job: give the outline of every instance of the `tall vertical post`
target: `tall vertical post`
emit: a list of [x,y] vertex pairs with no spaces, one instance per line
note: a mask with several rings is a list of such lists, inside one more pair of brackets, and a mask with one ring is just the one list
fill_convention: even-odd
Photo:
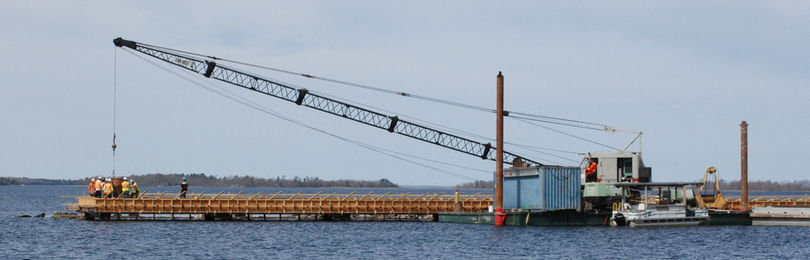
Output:
[[741,126],[741,183],[741,206],[742,210],[749,210],[748,191],[748,167],[747,138],[747,127],[748,125],[746,121],[742,121]]
[[499,70],[497,77],[497,107],[496,118],[497,123],[496,130],[496,174],[495,178],[496,192],[496,207],[495,211],[496,221],[496,226],[503,226],[505,221],[506,215],[503,209],[503,102],[503,83],[504,79],[502,74]]

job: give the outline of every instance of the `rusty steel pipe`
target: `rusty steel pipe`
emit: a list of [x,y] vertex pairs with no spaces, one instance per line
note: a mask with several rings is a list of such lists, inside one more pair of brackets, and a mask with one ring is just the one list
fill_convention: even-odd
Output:
[[741,125],[741,206],[743,210],[749,210],[748,191],[748,160],[747,133],[747,129],[748,125],[746,121],[742,121]]
[[497,111],[496,115],[497,119],[496,140],[496,204],[498,209],[503,209],[503,97],[504,89],[503,91],[504,78],[501,72],[497,76]]
[[503,81],[504,79],[502,74],[499,70],[497,77],[497,106],[496,119],[497,123],[496,130],[496,175],[495,179],[496,191],[495,200],[496,198],[495,219],[495,226],[504,226],[505,222],[506,214],[503,209],[503,113],[503,91]]

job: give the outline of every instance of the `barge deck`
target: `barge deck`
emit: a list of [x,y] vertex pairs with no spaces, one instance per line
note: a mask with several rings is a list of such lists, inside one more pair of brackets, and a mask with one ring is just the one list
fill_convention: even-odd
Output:
[[378,218],[382,216],[432,217],[440,212],[456,211],[465,212],[485,212],[492,204],[491,196],[478,194],[470,195],[420,194],[376,194],[372,193],[362,194],[326,194],[322,193],[310,194],[283,194],[279,192],[274,194],[222,194],[188,194],[186,198],[180,198],[180,194],[154,193],[143,194],[137,198],[97,198],[89,196],[77,196],[78,202],[66,204],[69,210],[77,211],[86,220],[105,219],[150,219],[138,217],[151,215],[154,219],[157,215],[170,216],[170,219],[175,220],[175,215],[185,215],[189,217],[177,219],[193,219],[195,215],[204,220],[218,220],[249,219],[255,215],[275,215],[281,218],[288,216],[314,215],[316,219],[350,220],[354,216]]

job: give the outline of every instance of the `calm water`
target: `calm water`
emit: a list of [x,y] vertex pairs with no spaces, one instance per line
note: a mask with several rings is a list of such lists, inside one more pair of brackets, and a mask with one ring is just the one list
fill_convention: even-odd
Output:
[[[444,259],[506,257],[533,258],[690,258],[796,258],[807,259],[810,255],[810,227],[748,227],[742,226],[720,227],[637,228],[581,227],[512,227],[498,228],[489,225],[407,222],[213,222],[123,221],[119,222],[85,221],[49,218],[54,211],[65,211],[62,203],[73,202],[72,198],[60,198],[59,195],[76,195],[85,190],[83,186],[0,186],[0,246],[0,259],[38,258],[83,259],[167,258],[214,259],[275,258],[363,258],[367,259],[408,258]],[[450,194],[454,190],[302,189],[302,192],[385,192],[389,191],[418,193],[442,191]],[[275,192],[280,189],[208,189],[208,193],[221,191]],[[14,218],[21,213],[30,214],[47,213],[47,218]],[[151,191],[176,191],[176,187],[168,188],[146,187]],[[283,189],[294,192],[298,189]]]

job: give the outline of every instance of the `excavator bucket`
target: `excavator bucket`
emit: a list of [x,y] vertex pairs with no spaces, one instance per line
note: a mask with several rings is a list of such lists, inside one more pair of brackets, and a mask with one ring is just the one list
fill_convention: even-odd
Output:
[[[720,191],[719,184],[719,175],[715,167],[708,167],[703,179],[704,186],[703,184],[699,189],[697,194],[698,200],[699,205],[708,209],[726,209],[727,202]],[[710,194],[703,194],[704,189],[707,185],[705,184],[710,174],[713,174],[714,180],[714,193]]]

